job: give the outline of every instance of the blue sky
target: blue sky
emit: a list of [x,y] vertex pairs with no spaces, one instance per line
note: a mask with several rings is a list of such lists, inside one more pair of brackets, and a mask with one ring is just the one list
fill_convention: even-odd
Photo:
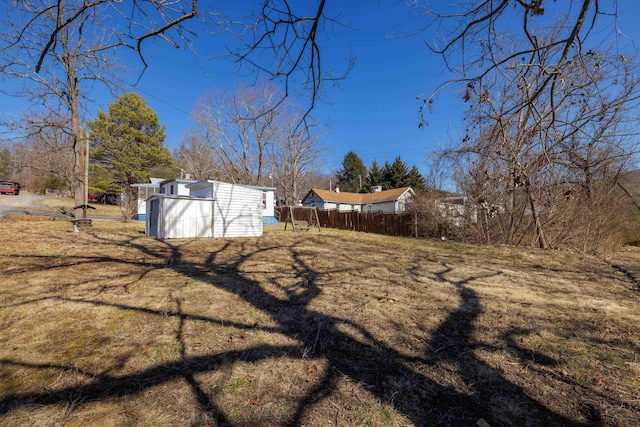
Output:
[[[375,158],[381,164],[400,155],[405,162],[416,165],[424,171],[426,153],[442,142],[450,132],[460,126],[463,104],[459,97],[447,99],[436,105],[435,113],[429,117],[430,126],[419,130],[417,95],[428,94],[446,78],[443,65],[437,56],[429,54],[421,36],[399,37],[415,30],[419,22],[412,18],[404,4],[355,1],[348,4],[329,2],[338,5],[348,28],[336,26],[329,30],[328,39],[322,45],[325,64],[331,64],[338,74],[347,66],[347,58],[351,52],[356,62],[348,77],[337,86],[327,86],[325,95],[311,114],[328,127],[321,141],[330,149],[323,166],[328,173],[340,167],[344,155],[351,150],[355,151],[368,167]],[[133,90],[141,94],[158,114],[162,123],[166,125],[167,140],[166,145],[172,149],[176,147],[188,127],[194,125],[190,114],[194,101],[208,89],[222,87],[232,90],[234,83],[255,81],[255,76],[237,66],[230,58],[208,59],[222,54],[225,37],[202,35],[196,44],[197,56],[188,51],[171,49],[162,44],[153,43],[147,46],[149,66],[139,84]],[[338,9],[330,9],[329,14],[338,13]]]
[[[345,67],[350,53],[355,57],[355,67],[339,87],[328,87],[324,98],[312,114],[328,127],[322,142],[331,149],[323,165],[326,173],[336,170],[347,152],[353,150],[361,157],[368,167],[375,158],[381,164],[400,155],[408,165],[416,164],[422,172],[426,172],[425,156],[451,139],[460,137],[464,104],[459,93],[452,91],[440,96],[434,107],[434,113],[428,116],[429,126],[419,129],[417,95],[428,96],[441,83],[450,78],[440,57],[430,53],[424,43],[427,33],[403,37],[418,28],[425,21],[411,16],[403,1],[383,1],[356,0],[348,2],[328,0],[328,14],[341,14],[348,28],[335,26],[322,46],[323,60],[339,71]],[[178,50],[158,41],[148,42],[145,46],[149,67],[136,87],[125,87],[125,91],[135,91],[141,94],[158,114],[166,129],[166,145],[173,150],[194,121],[190,114],[195,101],[209,89],[222,87],[231,90],[236,83],[255,81],[255,77],[237,67],[230,58],[217,58],[223,51],[228,38],[209,35],[199,28],[199,37],[195,45],[196,55],[188,50]],[[621,30],[634,39],[637,34],[636,16],[640,16],[640,7],[632,0],[620,1]],[[0,114],[16,114],[24,105],[18,100],[1,96],[0,101]],[[106,109],[111,97],[101,90],[93,96],[99,108]],[[231,3],[232,13],[246,14],[245,8],[254,2]],[[126,65],[134,69],[140,64],[134,61]],[[136,79],[130,76],[127,81],[132,84]]]

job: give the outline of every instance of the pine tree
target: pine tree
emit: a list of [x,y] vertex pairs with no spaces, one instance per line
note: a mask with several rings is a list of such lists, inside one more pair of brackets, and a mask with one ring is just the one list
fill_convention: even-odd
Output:
[[387,161],[385,161],[382,171],[382,184],[383,190],[386,190],[394,188],[392,182],[392,171],[391,164]]
[[345,155],[342,164],[342,169],[338,171],[337,175],[340,191],[351,192],[357,193],[362,191],[366,183],[367,169],[363,162],[355,152],[351,151]]
[[389,175],[390,184],[390,188],[399,188],[403,187],[407,185],[406,180],[407,176],[409,172],[408,168],[405,162],[398,155],[394,161],[391,165]]
[[410,170],[400,156],[397,156],[392,164],[386,161],[381,171],[381,184],[384,190],[392,189],[410,186],[416,190],[424,189],[426,185],[424,177],[420,173],[414,164]]
[[415,165],[409,170],[409,171],[405,179],[405,185],[410,186],[416,191],[424,189],[426,187],[426,183],[424,177],[420,173]]
[[372,191],[372,187],[377,186],[383,186],[383,170],[378,164],[376,160],[373,160],[372,164],[368,171],[366,179],[367,187],[368,191]]
[[91,155],[92,160],[109,173],[112,181],[124,186],[127,205],[123,211],[126,220],[131,219],[134,203],[133,198],[134,194],[132,184],[145,182],[149,180],[151,168],[158,166],[170,166],[174,164],[170,151],[162,145],[165,139],[164,126],[159,123],[158,116],[146,103],[142,97],[134,93],[130,93],[116,99],[113,103],[109,104],[109,112],[98,111],[98,117],[87,125],[91,130],[91,140],[93,144]]

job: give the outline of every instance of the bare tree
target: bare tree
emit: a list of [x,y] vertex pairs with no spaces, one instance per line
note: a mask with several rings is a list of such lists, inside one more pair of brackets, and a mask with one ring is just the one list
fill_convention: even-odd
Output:
[[64,189],[68,192],[74,179],[73,172],[73,153],[71,149],[70,139],[66,129],[67,120],[61,123],[59,115],[38,111],[26,113],[21,120],[23,128],[20,137],[14,136],[10,151],[11,157],[12,179],[19,181],[26,188],[30,190],[45,190],[48,180],[50,185],[55,181],[59,189]]
[[[418,0],[409,2],[413,9],[424,15],[428,21],[422,31],[434,30],[440,41],[425,41],[431,51],[441,55],[447,67],[454,75],[453,79],[445,82],[430,96],[424,99],[420,111],[422,119],[426,122],[425,113],[442,90],[452,84],[481,85],[484,79],[500,73],[507,65],[524,58],[518,66],[533,71],[543,67],[544,74],[530,90],[527,97],[511,107],[517,110],[543,96],[553,105],[556,101],[555,93],[557,85],[562,83],[562,69],[566,63],[575,61],[590,49],[599,49],[611,36],[616,37],[618,5],[616,1],[605,4],[598,0],[569,0],[565,2],[551,2],[543,0],[488,0],[460,4],[444,13]],[[554,37],[539,37],[541,31],[547,31],[551,25],[556,33]],[[516,49],[501,49],[506,40]],[[549,24],[549,14],[561,16]]]
[[[610,194],[625,163],[637,152],[637,144],[631,136],[629,125],[640,96],[640,83],[637,78],[636,64],[612,52],[590,50],[564,63],[556,72],[561,77],[552,86],[554,91],[535,94],[547,77],[548,63],[554,62],[563,43],[546,42],[548,48],[534,53],[540,67],[522,65],[533,62],[534,58],[514,58],[495,69],[501,72],[485,76],[480,82],[467,84],[465,98],[471,104],[467,116],[467,133],[455,149],[449,151],[447,155],[460,158],[466,174],[461,181],[466,192],[484,207],[484,236],[489,242],[492,231],[503,243],[520,244],[530,236],[533,242],[543,248],[562,244],[568,235],[569,223],[567,215],[576,200],[594,200],[596,186],[601,200],[604,194]],[[561,37],[557,28],[534,34],[539,41]],[[504,44],[493,48],[504,52],[509,48]],[[489,223],[497,221],[498,227],[489,227]],[[604,221],[609,212],[601,211]],[[597,210],[601,204],[596,203],[592,207]]]
[[274,142],[279,126],[277,119],[280,111],[274,107],[278,100],[278,93],[275,86],[266,81],[254,87],[239,85],[234,93],[230,94],[220,90],[210,92],[196,102],[193,115],[197,119],[199,127],[199,135],[212,152],[215,162],[219,167],[219,178],[233,183],[260,184],[267,170],[267,149]]
[[216,163],[211,150],[202,138],[196,133],[186,135],[173,154],[176,164],[184,174],[188,174],[191,178],[196,180],[215,179],[219,177],[219,168]]
[[[212,91],[196,102],[193,115],[198,121],[199,127],[190,137],[188,146],[181,147],[181,155],[191,166],[186,169],[190,174],[198,167],[203,159],[215,178],[231,182],[258,185],[274,185],[286,203],[293,203],[301,198],[303,192],[309,189],[305,184],[310,173],[319,169],[318,161],[324,149],[320,143],[319,125],[310,117],[303,119],[306,113],[301,111],[289,100],[281,103],[281,93],[271,82],[263,82],[255,87],[239,86],[235,93],[229,94],[223,91]],[[306,120],[306,127],[299,126],[302,120]],[[274,103],[280,103],[276,109]]]
[[321,48],[333,26],[344,26],[342,15],[331,16],[327,14],[326,0],[295,2],[287,0],[263,0],[252,18],[245,21],[231,20],[219,23],[240,40],[241,44],[240,49],[228,51],[240,63],[248,65],[257,73],[258,78],[265,77],[277,81],[285,88],[274,104],[279,106],[291,95],[296,95],[300,98],[309,100],[308,106],[300,117],[305,122],[327,83],[336,83],[346,78],[355,63],[353,56],[349,57],[341,72],[336,73],[331,65],[324,62]]
[[320,136],[316,131],[317,125],[308,120],[306,129],[299,129],[297,124],[304,113],[295,114],[291,113],[282,120],[281,131],[271,147],[270,152],[271,173],[284,203],[288,205],[295,205],[310,188],[313,173],[320,169],[319,161],[325,149],[320,143]]
[[[597,0],[573,0],[565,2],[551,2],[543,0],[485,0],[480,2],[457,5],[455,12],[442,13],[415,0],[413,7],[425,15],[427,22],[424,31],[436,30],[442,42],[426,42],[433,52],[440,54],[453,76],[422,101],[420,112],[421,124],[426,124],[426,116],[438,94],[450,85],[461,84],[464,89],[463,99],[470,104],[465,135],[458,145],[447,153],[460,166],[458,177],[465,191],[484,207],[482,232],[487,242],[493,237],[510,244],[521,244],[531,237],[531,241],[541,247],[557,246],[567,241],[570,219],[567,215],[577,200],[586,201],[589,209],[599,209],[597,201],[610,196],[620,172],[638,149],[629,123],[639,99],[638,80],[636,65],[631,56],[624,53],[625,43],[617,31],[617,1],[605,3]],[[602,225],[609,218],[602,214]]]
[[[111,88],[116,80],[111,79],[109,71],[113,70],[113,58],[120,50],[125,49],[136,52],[145,68],[144,41],[151,38],[161,38],[170,44],[176,46],[185,41],[188,34],[182,24],[196,15],[197,0],[167,2],[159,0],[144,2],[124,2],[105,0],[82,1],[62,0],[55,2],[44,0],[17,1],[3,14],[0,38],[0,74],[3,79],[19,79],[22,87],[10,95],[24,97],[61,118],[69,118],[64,131],[68,134],[74,156],[72,188],[76,205],[83,206],[86,187],[84,175],[84,159],[85,133],[83,128],[84,102],[90,88],[95,84],[104,84]],[[76,208],[75,217],[83,217],[85,212],[80,208]]]
[[12,155],[10,149],[6,147],[4,148],[0,148],[0,176],[7,178],[7,177],[11,177],[14,171]]

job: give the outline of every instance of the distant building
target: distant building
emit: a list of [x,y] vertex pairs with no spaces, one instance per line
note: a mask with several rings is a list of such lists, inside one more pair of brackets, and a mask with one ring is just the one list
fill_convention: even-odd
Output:
[[465,196],[456,195],[437,199],[435,203],[442,216],[446,218],[453,225],[457,227],[461,227],[468,223],[478,223],[478,210],[476,204],[469,204],[469,199]]
[[160,182],[161,192],[162,194],[173,195],[189,195],[189,190],[186,185],[197,182],[196,180],[184,179],[172,178],[174,179],[167,179]]
[[138,220],[146,221],[146,200],[153,195],[161,192],[160,183],[164,180],[161,178],[150,178],[150,182],[148,183],[133,184],[134,192],[134,197],[137,199],[132,218]]
[[379,187],[374,187],[374,192],[370,193],[358,193],[340,192],[337,186],[335,191],[318,189],[311,189],[302,200],[302,206],[315,207],[326,210],[353,211],[357,211],[365,213],[370,212],[397,213],[406,211],[411,200],[416,195],[411,187],[405,187],[389,190],[383,190]]

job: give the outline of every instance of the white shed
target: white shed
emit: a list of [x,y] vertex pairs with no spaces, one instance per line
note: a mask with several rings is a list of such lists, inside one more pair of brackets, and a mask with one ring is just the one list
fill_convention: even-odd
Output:
[[146,205],[146,235],[160,239],[181,238],[209,238],[214,236],[213,218],[214,200],[210,198],[193,198],[186,196],[159,194],[148,197]]
[[236,184],[227,183],[218,181],[206,180],[187,184],[191,198],[204,198],[215,199],[213,210],[213,237],[256,237],[263,235],[263,191],[257,188]]
[[238,237],[254,237],[261,236],[263,232],[263,191],[259,189],[216,181],[199,181],[187,185],[191,194],[189,196],[162,194],[156,194],[147,199],[146,234],[159,239],[179,238]]

